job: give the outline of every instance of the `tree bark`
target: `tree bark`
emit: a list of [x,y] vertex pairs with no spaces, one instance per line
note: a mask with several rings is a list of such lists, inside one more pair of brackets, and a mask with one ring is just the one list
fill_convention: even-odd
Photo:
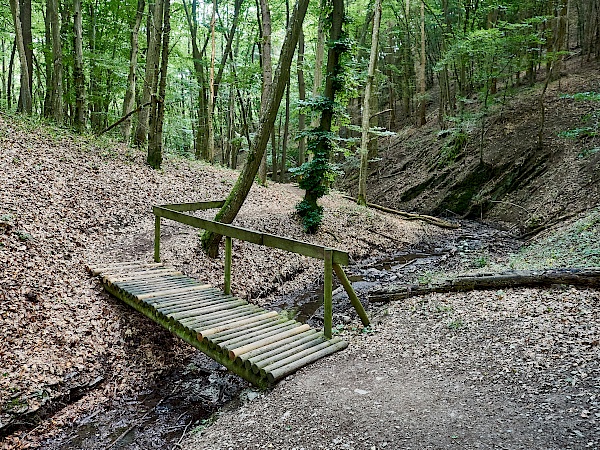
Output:
[[[262,81],[260,116],[262,116],[268,104],[269,100],[267,96],[271,88],[273,80],[272,71],[271,18],[268,0],[259,0],[260,14],[261,57]],[[261,163],[259,173],[259,180],[261,184],[266,185],[267,177],[266,152]]]
[[[325,19],[326,21],[325,12],[325,0],[321,0],[321,4],[319,10],[319,19],[317,33],[317,40],[315,52],[315,62],[312,95],[313,98],[317,98],[319,95],[323,81],[323,67],[325,50]],[[315,116],[310,124],[314,127],[318,126],[319,121],[318,117]]]
[[16,37],[14,38],[9,63],[8,73],[7,90],[7,107],[10,112],[12,107],[13,89],[13,82],[14,62],[16,51],[17,45],[17,41]]
[[426,122],[426,101],[425,97],[426,89],[426,45],[425,22],[425,10],[424,1],[422,0],[420,7],[420,55],[418,76],[419,78],[419,91],[418,114],[417,126],[423,126]]
[[[298,88],[298,97],[300,102],[305,101],[306,97],[306,89],[303,66],[304,64],[304,33],[301,31],[298,44],[297,66]],[[298,144],[298,165],[302,165],[305,161],[306,143],[306,137],[300,137]],[[304,113],[300,111],[298,118],[298,132],[301,133],[305,130],[305,123],[306,117]]]
[[432,286],[412,286],[396,287],[391,290],[374,291],[369,296],[369,302],[386,302],[403,299],[413,296],[422,295],[437,292],[443,293],[506,288],[540,286],[549,286],[555,284],[561,284],[594,287],[600,287],[600,269],[596,268],[572,269],[566,268],[562,269],[511,271],[494,274],[487,274],[467,276],[459,276],[455,279],[447,279],[443,283]]
[[170,32],[170,0],[164,0],[161,10],[163,16],[161,22],[161,27],[157,29],[158,41],[161,48],[159,52],[161,56],[160,65],[154,85],[158,87],[156,94],[152,96],[151,105],[150,129],[147,161],[150,166],[156,169],[160,168],[162,161],[163,131],[165,104],[166,82],[168,65]]
[[47,13],[49,17],[51,33],[53,70],[52,77],[52,90],[51,115],[55,123],[62,124],[63,120],[63,66],[62,49],[60,31],[60,20],[58,12],[58,0],[48,0],[48,9]]
[[195,135],[195,155],[196,159],[201,159],[208,160],[207,150],[208,146],[206,145],[208,94],[206,85],[205,70],[202,61],[207,44],[208,45],[210,34],[208,34],[203,47],[201,51],[198,45],[197,35],[198,27],[196,12],[197,10],[197,0],[192,0],[191,9],[191,13],[185,0],[183,2],[191,37],[193,64],[199,88],[198,95],[198,126]]
[[137,78],[136,74],[138,65],[139,32],[145,8],[145,0],[137,0],[136,16],[130,36],[130,54],[128,78],[127,83],[127,87],[123,103],[123,117],[127,117],[122,123],[122,132],[125,143],[129,143],[131,136],[131,131],[132,125],[130,113],[133,111],[135,103],[136,83]]
[[368,173],[369,147],[369,134],[371,114],[370,108],[371,100],[371,94],[374,84],[375,73],[377,61],[380,23],[382,10],[381,0],[375,0],[372,37],[370,54],[363,106],[362,117],[362,127],[360,156],[361,156],[359,175],[359,183],[357,204],[362,205],[366,205],[367,201],[366,184]]
[[[258,128],[248,155],[246,164],[232,190],[228,196],[224,205],[216,215],[215,220],[224,223],[232,223],[240,209],[251,188],[267,146],[268,142],[285,89],[290,77],[290,69],[294,53],[306,11],[308,7],[309,0],[298,0],[294,9],[281,51],[278,66],[274,77],[275,81],[270,90],[266,107],[260,118]],[[202,237],[202,245],[209,256],[216,257],[221,236],[210,232],[205,232]]]
[[283,137],[281,145],[282,146],[281,157],[280,173],[277,179],[281,182],[284,182],[284,176],[287,170],[287,164],[286,166],[287,156],[287,151],[289,136],[290,109],[290,88],[289,83],[286,88],[285,107],[285,113],[284,126]]
[[20,8],[17,0],[10,0],[11,11],[15,28],[16,44],[19,54],[21,74],[21,90],[20,99],[21,111],[28,115],[32,114],[32,96],[28,81],[30,78],[28,64],[24,42]]
[[214,127],[213,116],[216,98],[215,93],[215,72],[214,74],[216,44],[215,41],[215,33],[216,15],[217,1],[213,0],[212,7],[212,12],[210,25],[211,47],[211,53],[209,73],[209,92],[207,114],[207,159],[211,164],[214,163],[215,152],[214,131]]
[[[147,34],[148,40],[146,59],[145,76],[141,103],[144,104],[151,102],[152,97],[156,95],[156,82],[159,68],[160,48],[160,38],[162,26],[163,12],[163,0],[156,0],[153,5],[149,3],[149,29]],[[146,144],[148,136],[150,110],[147,108],[142,108],[138,115],[138,120],[134,140],[136,146],[140,147]]]
[[[22,32],[23,43],[26,57],[28,70],[27,73],[27,78],[22,79],[22,83],[27,82],[29,93],[32,98],[32,105],[33,103],[33,57],[32,24],[32,7],[31,0],[19,0],[19,8]],[[23,111],[22,96],[23,92],[21,90],[20,94],[18,106],[19,111]]]
[[85,129],[85,79],[83,63],[83,40],[82,11],[81,0],[74,0],[73,4],[74,16],[73,14],[74,34],[74,52],[75,56],[74,60],[73,75],[75,87],[75,108],[74,121],[76,129],[80,132]]

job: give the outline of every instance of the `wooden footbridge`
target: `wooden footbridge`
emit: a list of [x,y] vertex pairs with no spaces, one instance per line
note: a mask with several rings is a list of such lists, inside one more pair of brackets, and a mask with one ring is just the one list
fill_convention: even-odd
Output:
[[[265,388],[310,363],[347,347],[347,343],[332,335],[332,272],[336,273],[365,326],[369,324],[368,318],[341,266],[348,264],[348,253],[338,250],[199,218],[185,212],[221,207],[222,201],[155,206],[155,240],[154,263],[139,262],[122,262],[88,267],[91,273],[100,277],[106,290],[206,354],[238,375],[259,387]],[[232,238],[324,260],[324,327],[322,332],[272,311],[265,310],[233,296],[230,291],[232,251]],[[225,236],[225,274],[223,291],[197,281],[171,268],[160,263],[160,232],[161,218],[169,219]]]

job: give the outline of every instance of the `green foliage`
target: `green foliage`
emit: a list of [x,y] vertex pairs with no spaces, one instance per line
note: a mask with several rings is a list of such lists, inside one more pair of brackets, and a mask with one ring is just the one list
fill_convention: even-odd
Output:
[[594,92],[579,92],[581,93],[569,94],[563,94],[558,98],[567,99],[573,99],[577,101],[600,101],[600,93]]
[[530,269],[554,267],[589,267],[600,266],[600,227],[600,208],[596,208],[588,213],[582,218],[568,226],[525,247],[511,259],[510,266],[516,269]]
[[308,200],[303,200],[298,204],[296,205],[296,209],[300,217],[303,228],[306,233],[315,233],[318,229],[323,217],[323,210],[322,206],[318,205],[312,205]]
[[440,157],[438,161],[438,165],[443,166],[451,165],[464,150],[468,142],[468,134],[461,129],[452,129],[452,133],[440,151]]
[[461,319],[455,319],[448,323],[448,328],[452,330],[459,330],[465,328],[466,325],[465,324]]
[[597,153],[600,152],[600,147],[592,147],[594,148],[584,149],[576,156],[580,159],[584,159]]
[[600,122],[600,111],[595,111],[591,113],[584,115],[581,120],[587,126],[584,126],[566,130],[558,133],[558,136],[561,137],[570,139],[589,138],[593,138],[600,135],[600,128],[599,130]]

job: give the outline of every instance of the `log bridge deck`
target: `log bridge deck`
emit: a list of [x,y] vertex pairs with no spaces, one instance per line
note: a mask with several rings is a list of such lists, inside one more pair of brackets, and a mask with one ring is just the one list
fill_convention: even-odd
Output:
[[[195,217],[181,212],[218,207],[222,201],[154,207],[156,217],[155,240],[155,263],[135,262],[123,262],[88,267],[91,273],[100,277],[106,290],[243,378],[261,388],[265,388],[310,363],[347,347],[347,343],[331,335],[332,313],[332,271],[337,274],[365,326],[370,322],[339,263],[347,264],[348,256],[345,252],[285,238],[256,232]],[[230,294],[232,237],[243,240],[302,254],[324,260],[324,329],[321,333],[307,325],[258,307]],[[213,231],[226,236],[225,255],[225,279],[223,291],[202,283],[160,263],[160,217]]]

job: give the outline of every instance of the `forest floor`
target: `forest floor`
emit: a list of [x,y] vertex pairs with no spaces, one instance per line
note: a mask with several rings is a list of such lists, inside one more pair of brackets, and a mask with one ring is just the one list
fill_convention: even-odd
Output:
[[[342,295],[336,294],[335,329],[350,344],[348,349],[305,368],[267,392],[256,391],[156,325],[105,293],[97,280],[84,271],[87,263],[135,259],[151,260],[153,231],[152,204],[224,198],[236,178],[235,172],[181,159],[168,159],[162,171],[146,168],[143,154],[120,146],[0,116],[0,443],[1,448],[171,448],[204,449],[255,448],[297,449],[464,448],[600,448],[600,294],[597,290],[562,287],[428,295],[383,305],[365,303],[373,325],[364,329]],[[572,261],[570,236],[591,233],[592,239],[574,265],[598,261],[599,212],[592,209],[564,228],[565,236],[547,233],[521,253],[515,253],[520,245],[508,232],[463,220],[457,230],[447,230],[361,208],[334,193],[324,199],[325,219],[320,233],[306,237],[294,217],[294,206],[302,194],[294,185],[274,185],[254,187],[236,223],[246,227],[348,250],[353,260],[349,270],[363,301],[369,289],[402,279],[424,283],[441,273],[509,266],[543,267]],[[232,292],[257,304],[287,309],[319,326],[320,315],[316,301],[323,268],[317,261],[243,243],[234,243]],[[216,285],[222,284],[223,260],[209,260],[198,248],[198,231],[174,224],[163,225],[162,259],[189,275]]]

